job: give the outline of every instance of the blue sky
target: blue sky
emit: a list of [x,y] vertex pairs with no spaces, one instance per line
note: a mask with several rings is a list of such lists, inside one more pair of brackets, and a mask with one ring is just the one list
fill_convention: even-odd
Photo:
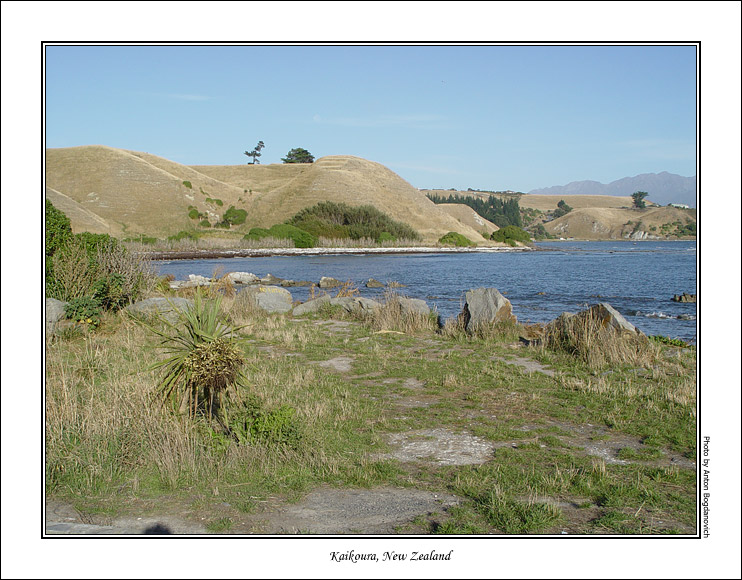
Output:
[[666,171],[688,177],[696,174],[696,46],[410,46],[46,46],[46,147],[61,147],[98,144],[152,153],[185,164],[240,164],[249,161],[244,152],[265,141],[261,163],[278,163],[292,147],[304,147],[317,157],[338,154],[355,155],[384,164],[418,188],[505,189],[524,191],[588,179],[605,183],[641,173]]

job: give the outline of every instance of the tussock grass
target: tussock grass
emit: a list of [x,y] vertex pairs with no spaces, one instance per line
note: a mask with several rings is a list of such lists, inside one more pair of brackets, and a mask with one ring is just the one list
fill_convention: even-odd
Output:
[[423,314],[404,307],[400,296],[395,290],[386,290],[380,308],[376,309],[369,314],[365,315],[366,322],[374,332],[389,331],[395,331],[413,335],[428,332],[436,332],[438,328],[438,313]]
[[560,323],[546,326],[540,348],[569,354],[581,360],[591,369],[599,369],[615,365],[631,365],[649,368],[657,360],[660,349],[643,334],[623,331],[604,325],[602,320],[589,310],[578,315],[563,318]]

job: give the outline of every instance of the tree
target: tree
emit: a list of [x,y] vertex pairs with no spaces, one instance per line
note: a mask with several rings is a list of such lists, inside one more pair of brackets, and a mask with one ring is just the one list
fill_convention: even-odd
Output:
[[648,192],[641,191],[637,191],[631,195],[634,203],[634,207],[638,209],[642,209],[646,208],[646,203],[642,200],[649,195]]
[[567,204],[564,200],[560,200],[557,205],[557,209],[553,211],[553,216],[555,219],[563,216],[570,212],[573,208]]
[[259,141],[254,150],[250,151],[251,152],[246,151],[243,153],[247,156],[253,158],[253,161],[248,164],[258,164],[260,163],[257,158],[261,156],[261,151],[265,146],[263,140]]
[[310,152],[305,149],[301,148],[294,148],[289,151],[286,157],[281,159],[285,164],[292,163],[314,163],[314,156]]

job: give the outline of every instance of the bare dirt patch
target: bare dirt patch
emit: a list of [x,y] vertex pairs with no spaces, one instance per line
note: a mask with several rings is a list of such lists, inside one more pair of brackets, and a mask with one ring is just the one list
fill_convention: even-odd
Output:
[[443,465],[463,465],[484,463],[492,458],[494,446],[485,440],[467,433],[458,433],[442,428],[410,431],[403,433],[392,433],[387,436],[387,443],[395,448],[391,453],[383,454],[382,458],[393,458],[403,462],[430,461]]
[[395,533],[395,528],[418,517],[444,511],[459,502],[457,496],[405,488],[357,489],[336,489],[323,487],[314,491],[297,504],[283,506],[269,514],[257,514],[255,524],[257,530],[264,534],[372,534]]

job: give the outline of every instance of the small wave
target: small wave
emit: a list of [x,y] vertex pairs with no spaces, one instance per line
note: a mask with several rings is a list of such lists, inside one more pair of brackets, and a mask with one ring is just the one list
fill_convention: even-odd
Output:
[[696,320],[696,316],[688,314],[674,315],[670,315],[660,311],[658,312],[645,312],[637,311],[632,314],[632,316],[651,318],[664,319],[689,320]]

